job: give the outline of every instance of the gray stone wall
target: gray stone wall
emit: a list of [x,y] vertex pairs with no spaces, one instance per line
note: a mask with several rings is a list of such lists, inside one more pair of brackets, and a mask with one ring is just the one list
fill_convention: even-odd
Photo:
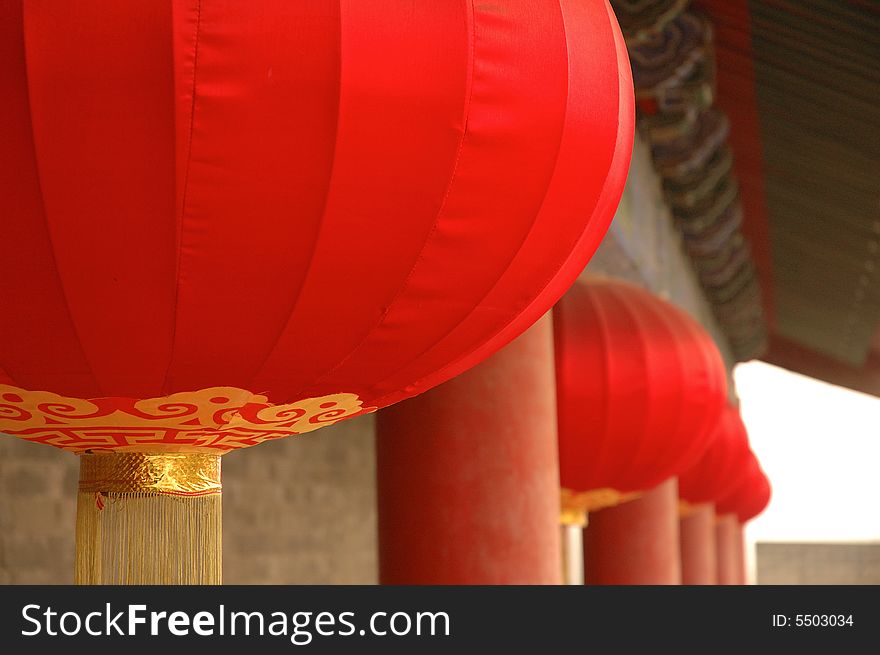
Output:
[[846,585],[861,584],[880,585],[880,543],[758,543],[756,547],[756,580],[758,584],[811,585],[838,584]]
[[224,510],[224,581],[230,583],[337,584],[375,584],[378,577],[374,432],[374,416],[368,415],[305,435],[285,439],[229,454],[223,458]]
[[73,575],[74,535],[78,462],[75,456],[41,444],[30,444],[6,435],[0,435],[0,584],[42,584],[71,583]]

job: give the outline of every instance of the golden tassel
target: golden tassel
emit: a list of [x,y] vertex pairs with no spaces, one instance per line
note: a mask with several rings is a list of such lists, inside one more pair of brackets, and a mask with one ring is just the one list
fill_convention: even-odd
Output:
[[222,547],[220,455],[196,453],[153,454],[130,452],[82,454],[77,510],[75,583],[83,584],[221,584]]

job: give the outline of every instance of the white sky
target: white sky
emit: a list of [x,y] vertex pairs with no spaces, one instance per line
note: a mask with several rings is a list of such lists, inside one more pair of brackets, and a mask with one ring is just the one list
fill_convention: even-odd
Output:
[[769,507],[747,526],[748,541],[880,541],[880,399],[812,379],[760,362],[750,362],[736,366],[734,375],[743,415],[752,446],[771,482],[773,493]]

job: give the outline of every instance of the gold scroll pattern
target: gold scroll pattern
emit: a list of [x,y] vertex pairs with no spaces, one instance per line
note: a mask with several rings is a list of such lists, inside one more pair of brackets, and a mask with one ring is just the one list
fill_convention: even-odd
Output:
[[576,492],[572,490],[563,488],[560,493],[562,520],[568,524],[576,524],[580,516],[585,513],[594,512],[605,508],[612,507],[639,497],[640,493],[636,492],[621,492],[611,488],[603,488],[582,492]]
[[256,445],[265,441],[309,432],[375,410],[375,406],[365,408],[356,394],[342,393],[301,400],[290,404],[276,405],[269,403],[266,396],[231,387],[216,387],[149,399],[115,398],[82,399],[64,397],[50,392],[26,390],[0,383],[0,431],[30,441],[44,443],[76,453],[109,451],[128,452],[211,452],[217,454]]

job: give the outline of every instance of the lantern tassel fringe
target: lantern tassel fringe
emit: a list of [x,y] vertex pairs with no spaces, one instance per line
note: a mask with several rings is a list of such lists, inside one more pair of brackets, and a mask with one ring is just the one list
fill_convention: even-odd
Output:
[[[221,538],[222,531],[221,498],[219,483],[219,457],[208,455],[144,455],[132,453],[83,455],[77,510],[75,578],[76,584],[220,584],[222,571]],[[194,490],[190,474],[197,470]],[[214,459],[194,461],[194,457]],[[212,472],[216,466],[216,483]]]

